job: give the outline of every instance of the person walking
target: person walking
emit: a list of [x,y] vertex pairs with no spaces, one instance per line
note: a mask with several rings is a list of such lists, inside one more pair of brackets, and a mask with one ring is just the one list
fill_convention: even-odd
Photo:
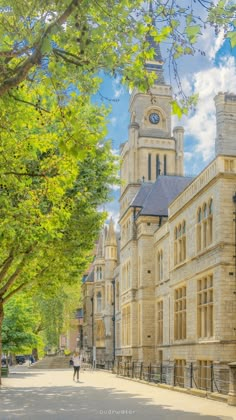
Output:
[[80,355],[79,352],[75,352],[72,358],[73,362],[74,371],[73,375],[73,379],[75,382],[75,376],[78,383],[79,381],[79,375],[81,364],[81,362],[82,360]]

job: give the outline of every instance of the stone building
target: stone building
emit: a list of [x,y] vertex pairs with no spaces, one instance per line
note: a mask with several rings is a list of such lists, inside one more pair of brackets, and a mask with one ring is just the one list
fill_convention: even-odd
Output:
[[220,93],[215,97],[217,131],[214,160],[195,178],[184,176],[184,131],[182,127],[171,128],[171,87],[165,83],[159,46],[156,46],[155,61],[146,63],[147,70],[156,72],[158,78],[151,91],[145,94],[135,89],[130,96],[130,120],[128,141],[121,146],[121,172],[122,184],[120,198],[120,239],[118,244],[112,221],[101,234],[93,267],[94,279],[90,293],[94,303],[94,341],[97,351],[97,359],[123,361],[140,361],[148,363],[166,362],[178,365],[180,379],[184,377],[186,364],[193,363],[203,370],[213,362],[223,366],[235,360],[236,352],[236,224],[234,220],[236,208],[236,94]]
[[100,234],[93,264],[89,273],[84,280],[82,287],[84,320],[83,331],[84,341],[83,345],[85,353],[90,360],[96,359],[98,364],[102,364],[107,361],[114,360],[114,307],[113,303],[114,299],[114,288],[113,281],[114,271],[118,262],[118,252],[117,235],[114,229],[114,224],[111,218],[108,228],[106,225]]

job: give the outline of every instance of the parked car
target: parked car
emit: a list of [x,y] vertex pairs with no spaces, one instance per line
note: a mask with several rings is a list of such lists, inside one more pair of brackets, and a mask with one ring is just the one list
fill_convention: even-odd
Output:
[[24,364],[26,361],[26,357],[23,355],[16,355],[16,363],[19,364]]

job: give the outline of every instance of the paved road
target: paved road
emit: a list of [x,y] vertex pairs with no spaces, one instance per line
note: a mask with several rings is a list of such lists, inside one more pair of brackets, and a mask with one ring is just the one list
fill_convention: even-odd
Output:
[[72,381],[72,369],[58,370],[42,370],[30,369],[24,366],[11,368],[11,375],[7,378],[3,378],[3,384],[0,390],[0,420],[18,419],[23,420],[49,420],[53,419],[66,420],[126,420],[184,420],[236,420],[236,408],[228,406],[226,404],[159,388],[117,377],[111,373],[100,371],[87,371],[81,372],[79,384]]

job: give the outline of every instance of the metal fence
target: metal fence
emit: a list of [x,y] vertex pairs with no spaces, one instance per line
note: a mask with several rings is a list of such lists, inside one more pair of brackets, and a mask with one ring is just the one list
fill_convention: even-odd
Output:
[[200,389],[209,392],[215,392],[224,394],[228,394],[229,390],[229,370],[228,366],[216,365],[212,363],[208,364],[200,364],[190,363],[187,365],[172,363],[168,364],[164,363],[156,364],[147,364],[140,362],[118,362],[116,369],[118,375],[147,381],[153,383],[161,383],[179,387]]
[[96,364],[96,368],[100,369],[109,370],[113,370],[114,364],[114,362],[112,361],[97,361]]

